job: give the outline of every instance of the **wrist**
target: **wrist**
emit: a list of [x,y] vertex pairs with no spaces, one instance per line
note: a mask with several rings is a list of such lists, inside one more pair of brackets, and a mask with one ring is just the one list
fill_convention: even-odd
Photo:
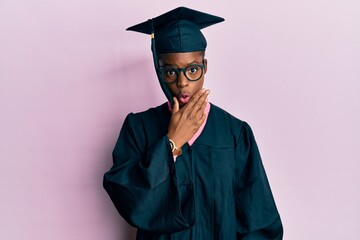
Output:
[[168,139],[171,139],[175,144],[177,148],[182,148],[182,146],[188,141],[184,141],[179,138],[179,137],[169,134],[167,134]]
[[182,154],[182,150],[180,146],[179,148],[174,141],[170,138],[169,137],[169,142],[171,150],[174,156],[175,155],[180,155]]

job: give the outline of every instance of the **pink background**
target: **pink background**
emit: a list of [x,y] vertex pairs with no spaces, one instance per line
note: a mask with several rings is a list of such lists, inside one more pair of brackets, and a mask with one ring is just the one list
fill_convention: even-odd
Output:
[[155,78],[150,51],[150,37],[125,31],[127,27],[181,5],[223,16],[227,21],[204,30],[208,43],[207,58],[209,62],[209,70],[206,76],[206,87],[212,90],[210,100],[240,118],[250,123],[256,136],[284,225],[286,240],[321,239],[359,239],[360,203],[360,2],[356,0],[254,1],[213,2],[197,1],[104,1],[66,0],[60,1],[10,0],[0,2],[0,239],[9,240],[118,240],[133,239],[134,231],[119,216],[102,187],[102,175],[111,165],[111,153],[124,118],[129,111],[137,112],[163,103],[165,99]]

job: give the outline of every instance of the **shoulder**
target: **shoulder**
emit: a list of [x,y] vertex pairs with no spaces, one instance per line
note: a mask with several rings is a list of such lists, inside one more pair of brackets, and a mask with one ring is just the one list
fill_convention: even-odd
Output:
[[224,123],[229,124],[234,127],[235,126],[240,127],[240,128],[244,125],[249,125],[243,120],[242,120],[231,114],[227,111],[216,105],[212,103],[211,104],[211,113],[213,116],[217,121],[217,122],[221,122],[220,121]]
[[165,103],[156,107],[150,108],[147,110],[139,112],[134,113],[132,112],[128,114],[126,118],[124,123],[128,124],[131,127],[135,127],[147,122],[149,123],[158,122],[167,118],[170,114],[167,108],[167,104]]
[[229,131],[229,130],[233,133],[235,138],[238,139],[235,141],[237,141],[241,140],[238,138],[242,138],[247,137],[253,135],[252,130],[249,124],[245,121],[236,117],[220,107],[216,105],[212,104],[211,105],[211,110],[212,118],[214,122],[218,128],[221,128],[221,131]]

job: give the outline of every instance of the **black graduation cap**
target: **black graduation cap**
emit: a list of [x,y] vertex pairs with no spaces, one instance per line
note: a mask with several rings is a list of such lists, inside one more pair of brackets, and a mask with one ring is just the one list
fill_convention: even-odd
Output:
[[161,78],[158,65],[158,54],[184,52],[205,51],[207,44],[206,40],[200,30],[201,29],[223,21],[223,18],[184,7],[179,7],[159,16],[128,28],[126,30],[134,31],[151,35],[152,43],[152,49],[155,67],[162,89],[170,102],[173,104],[172,96],[165,82]]

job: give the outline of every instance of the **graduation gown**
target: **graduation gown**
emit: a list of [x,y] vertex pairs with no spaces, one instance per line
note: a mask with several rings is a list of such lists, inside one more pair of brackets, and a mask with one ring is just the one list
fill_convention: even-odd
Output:
[[281,220],[274,201],[254,136],[250,127],[247,123],[236,118],[220,108],[212,104],[205,127],[200,135],[192,145],[185,144],[182,148],[183,153],[174,160],[166,134],[171,116],[166,103],[155,108],[136,114],[131,113],[126,117],[113,153],[113,166],[104,176],[103,185],[121,216],[130,224],[138,229],[137,234],[137,240],[238,240],[282,239],[283,232]]

